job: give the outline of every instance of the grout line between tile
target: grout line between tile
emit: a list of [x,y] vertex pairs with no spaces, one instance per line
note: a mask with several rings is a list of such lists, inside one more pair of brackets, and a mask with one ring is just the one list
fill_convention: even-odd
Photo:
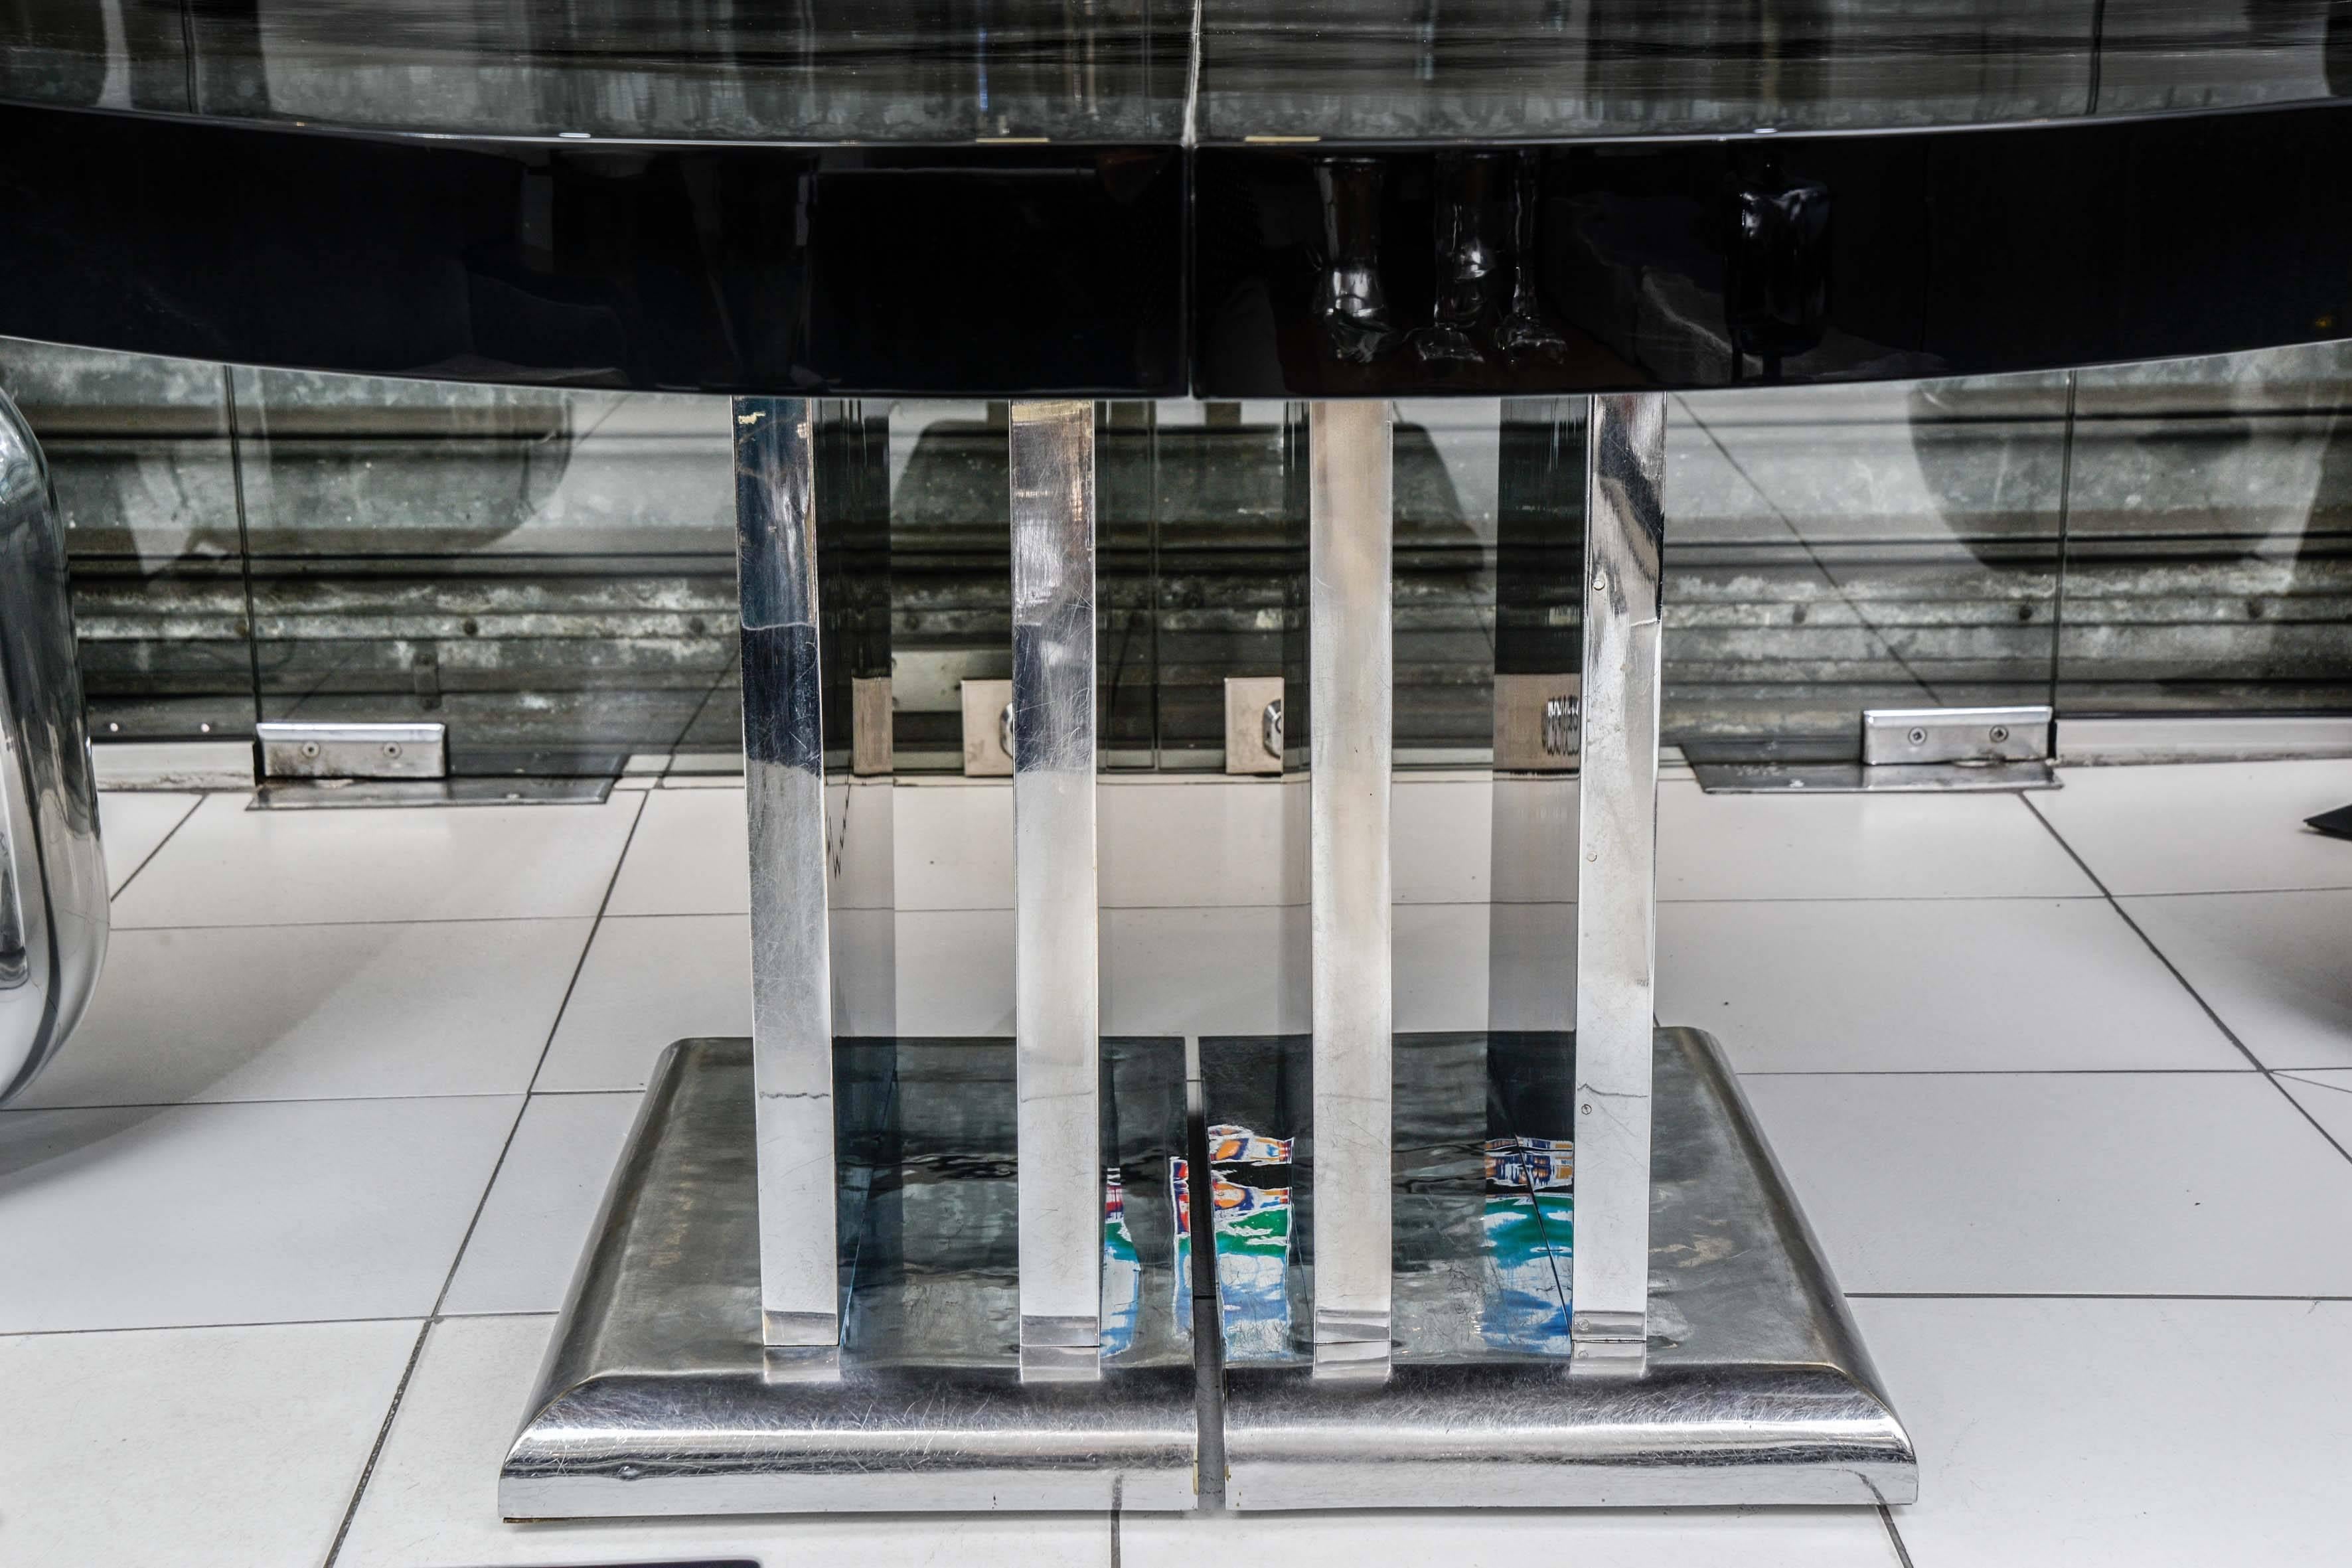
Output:
[[0,1117],[68,1112],[89,1112],[142,1110],[164,1110],[236,1106],[357,1103],[374,1104],[395,1102],[521,1099],[529,1097],[526,1089],[468,1091],[446,1094],[318,1095],[137,1102],[95,1102],[68,1105],[12,1105],[0,1109]]
[[109,895],[109,906],[132,885],[138,877],[152,863],[186,822],[204,805],[204,795],[198,795],[173,824],[163,836],[122,881],[121,885]]
[[591,921],[595,916],[574,913],[538,913],[519,915],[451,916],[420,920],[364,920],[317,919],[294,921],[220,921],[198,923],[113,925],[112,930],[121,933],[159,931],[305,929],[309,928],[466,924],[494,924]]
[[2105,1300],[2294,1302],[2352,1301],[2352,1296],[2306,1293],[2284,1294],[2175,1292],[2083,1292],[1847,1291],[1842,1294],[1849,1300]]
[[[452,1259],[426,1321],[420,1328],[417,1342],[395,1390],[362,1475],[353,1489],[321,1568],[333,1568],[351,1530],[432,1328],[443,1321],[442,1310],[530,1103],[527,1089]],[[545,1061],[584,965],[598,925],[610,903],[646,807],[641,795],[595,915],[583,940],[573,973],[551,1025],[530,1081],[534,1082]]]
[[434,1321],[429,1318],[418,1324],[416,1337],[375,1436],[323,1563],[323,1568],[331,1568],[342,1547],[354,1519],[358,1503],[373,1477],[404,1393],[418,1365]]
[[1883,1502],[1877,1505],[1877,1510],[1900,1568],[1915,1568],[1913,1561],[1900,1534],[1889,1507]]
[[580,954],[527,1086],[527,1092],[536,1092],[537,1080],[560,1031],[608,911],[646,808],[641,805],[630,826],[604,896],[581,948]]
[[2118,896],[2135,900],[2161,899],[2273,897],[2284,895],[2352,891],[2352,884],[2329,884],[2280,888],[2182,889],[2129,892]]
[[2158,944],[2148,935],[2056,826],[2028,796],[2020,795],[2030,811],[2101,891],[2108,904],[2158,960],[2223,1035],[2263,1075],[2269,1086],[2348,1163],[2352,1163],[2352,1150],[2347,1150],[2280,1080],[2273,1070],[2262,1062]]
[[330,927],[339,929],[399,929],[455,924],[588,923],[596,919],[593,914],[581,913],[375,920],[305,920],[165,926],[128,926],[117,928],[124,932],[226,931],[288,931]]
[[2336,1071],[2342,1069],[2320,1068],[2294,1068],[2290,1069],[2276,1069],[2273,1076],[2284,1078],[2309,1087],[2335,1092],[2352,1093],[2352,1084],[2321,1081],[2305,1075],[2316,1071]]
[[2151,1068],[2130,1067],[2104,1068],[2009,1068],[1873,1069],[1734,1069],[1740,1079],[1769,1077],[1884,1077],[1972,1076],[2014,1077],[2026,1076],[2245,1076],[2263,1070],[2258,1068]]
[[[88,1334],[152,1333],[283,1327],[301,1327],[425,1321],[412,1314],[394,1314],[385,1316],[341,1318],[297,1319],[128,1325],[63,1329],[21,1330],[0,1332],[0,1340],[58,1337]],[[464,1314],[467,1319],[499,1317],[546,1317],[553,1315],[544,1311],[503,1310]]]

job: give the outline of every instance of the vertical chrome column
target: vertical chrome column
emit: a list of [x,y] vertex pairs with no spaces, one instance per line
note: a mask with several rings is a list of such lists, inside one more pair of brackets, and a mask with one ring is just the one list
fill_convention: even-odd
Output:
[[1655,394],[1593,397],[1588,422],[1583,638],[1583,711],[1578,845],[1575,1186],[1576,1227],[1571,1283],[1572,1368],[1583,1372],[1635,1375],[1645,1364],[1651,1171],[1651,1092],[1654,1005],[1656,777],[1660,702],[1660,592],[1664,398]]
[[805,400],[738,399],[734,407],[744,733],[749,835],[761,1292],[764,1343],[775,1349],[837,1346],[840,1335],[838,1285],[830,973],[811,412]]
[[1096,645],[1094,407],[1089,402],[1014,403],[1010,418],[1012,545],[1018,1234],[1021,1368],[1024,1380],[1098,1377],[1103,1184],[1100,1141],[1096,810]]
[[1390,827],[1392,737],[1391,564],[1391,410],[1386,402],[1331,402],[1309,405],[1310,800],[1315,1369],[1318,1373],[1385,1377],[1390,1363],[1391,1267],[1391,993]]

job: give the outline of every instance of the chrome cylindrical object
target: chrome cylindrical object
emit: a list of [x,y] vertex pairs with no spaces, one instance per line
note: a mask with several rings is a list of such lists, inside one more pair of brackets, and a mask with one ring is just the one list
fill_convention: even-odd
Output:
[[94,989],[109,938],[108,883],[100,845],[94,774],[85,723],[61,527],[45,461],[29,428],[5,394],[0,394],[0,1103],[18,1094],[56,1054],[78,1024]]

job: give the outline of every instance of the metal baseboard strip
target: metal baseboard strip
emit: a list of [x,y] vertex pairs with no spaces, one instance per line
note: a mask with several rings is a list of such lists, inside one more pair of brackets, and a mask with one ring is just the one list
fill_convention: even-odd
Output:
[[2063,764],[2082,765],[2340,758],[2352,756],[2352,715],[2275,715],[2221,716],[2120,715],[2060,719],[2057,725],[2058,761]]

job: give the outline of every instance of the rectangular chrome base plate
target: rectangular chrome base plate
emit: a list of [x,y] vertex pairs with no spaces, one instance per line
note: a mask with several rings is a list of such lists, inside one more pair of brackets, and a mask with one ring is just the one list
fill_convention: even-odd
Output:
[[1657,1032],[1651,1338],[1645,1372],[1623,1380],[1570,1374],[1565,1295],[1541,1283],[1555,1263],[1565,1279],[1557,1193],[1517,1196],[1488,1158],[1500,1133],[1523,1160],[1572,1101],[1573,1043],[1569,1034],[1398,1037],[1395,1365],[1386,1380],[1318,1378],[1307,1366],[1313,1148],[1304,1037],[1201,1042],[1208,1120],[1294,1141],[1296,1210],[1277,1260],[1224,1259],[1225,1388],[1196,1391],[1188,1290],[1177,1281],[1171,1161],[1183,1151],[1181,1042],[1106,1041],[1105,1151],[1121,1172],[1127,1247],[1107,1249],[1107,1301],[1135,1302],[1095,1382],[1023,1383],[1013,1340],[1010,1041],[843,1041],[838,1051],[845,1344],[835,1358],[770,1361],[759,1343],[748,1043],[681,1041],[657,1069],[500,1485],[508,1518],[843,1510],[1192,1510],[1201,1426],[1223,1438],[1226,1506],[1246,1509],[1906,1503],[1916,1496],[1916,1461],[1819,1253],[1712,1039],[1693,1030]]
[[[1247,1321],[1229,1287],[1224,1305],[1229,1352],[1223,1419],[1229,1507],[1246,1510],[1906,1503],[1916,1497],[1916,1459],[1828,1270],[1714,1039],[1695,1029],[1654,1033],[1651,1274],[1647,1360],[1638,1376],[1571,1372],[1568,1289],[1575,1216],[1554,1167],[1580,1119],[1570,1032],[1402,1035],[1395,1039],[1393,1366],[1384,1382],[1316,1375],[1311,1364],[1312,1259],[1297,1249],[1286,1280],[1291,1306],[1274,1333]],[[1312,1238],[1313,1128],[1252,1125],[1300,1106],[1307,1043],[1296,1037],[1201,1042],[1207,1117],[1295,1140],[1297,1234]]]
[[1166,1172],[1184,1136],[1184,1049],[1180,1039],[1104,1041],[1104,1151],[1122,1174],[1124,1230],[1134,1242],[1106,1266],[1107,1329],[1098,1380],[1024,1382],[1018,1371],[1013,1040],[839,1040],[835,1073],[845,1330],[838,1352],[765,1352],[760,1333],[750,1041],[680,1041],[661,1058],[554,1336],[537,1394],[501,1472],[500,1511],[509,1519],[815,1511],[1192,1510],[1197,1425],[1192,1354],[1175,1313],[1191,1306],[1166,1268],[1173,1247]]

